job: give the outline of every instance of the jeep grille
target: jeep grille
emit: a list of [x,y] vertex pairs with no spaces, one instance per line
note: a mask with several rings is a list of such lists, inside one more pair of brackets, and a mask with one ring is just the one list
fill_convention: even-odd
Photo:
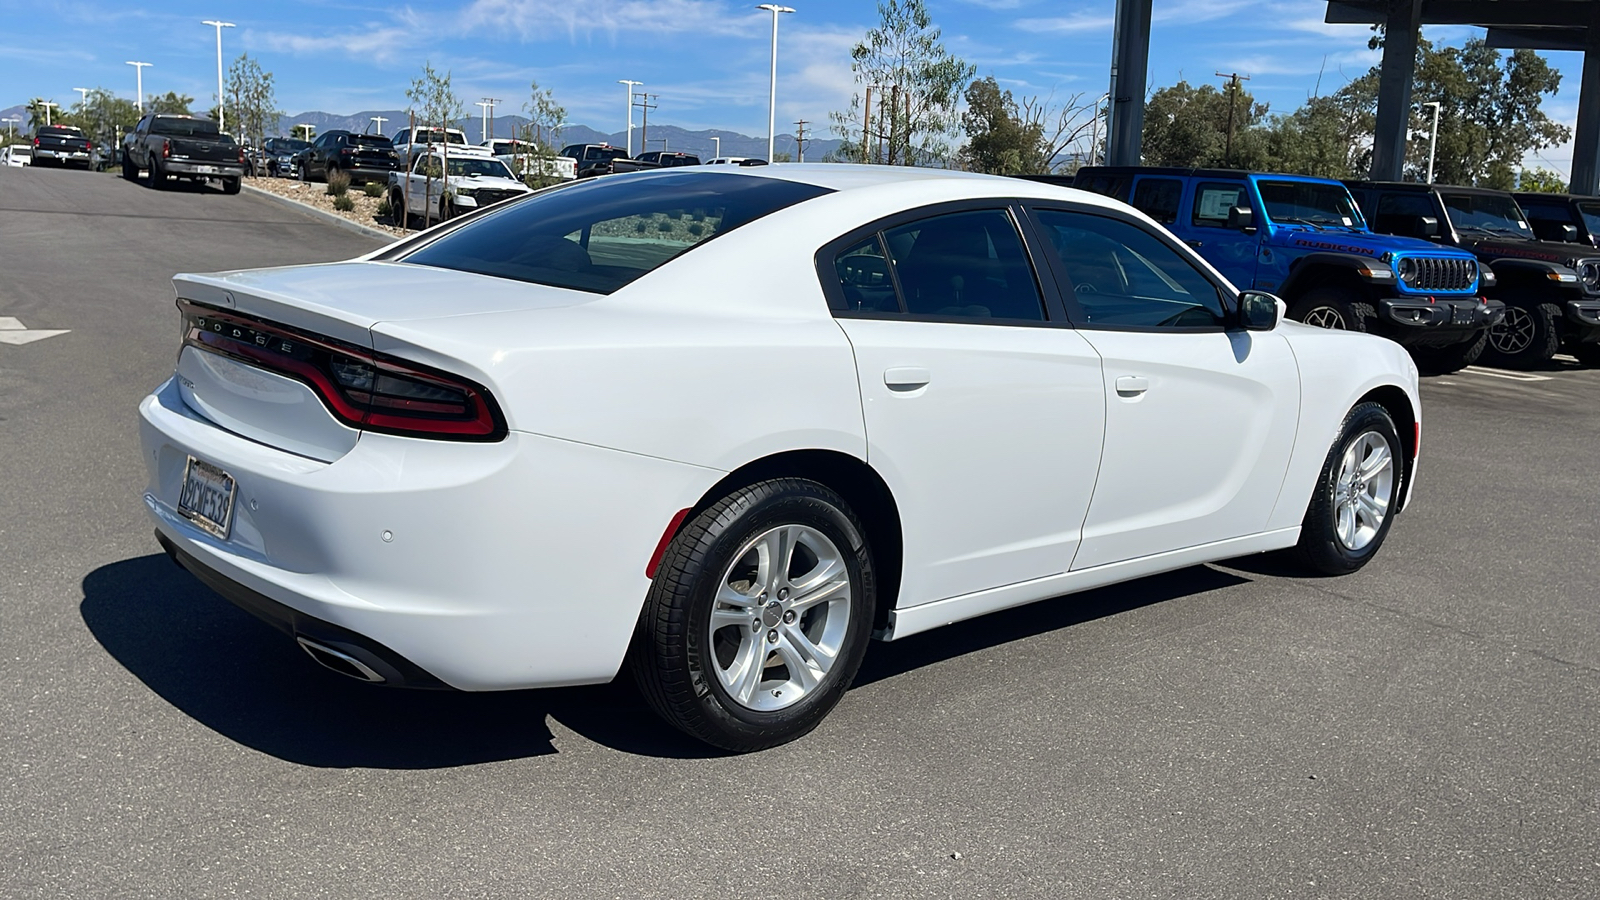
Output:
[[1402,265],[1401,279],[1408,288],[1419,291],[1465,291],[1471,287],[1477,274],[1477,265],[1474,260],[1438,258],[1413,257],[1405,261],[1410,265]]

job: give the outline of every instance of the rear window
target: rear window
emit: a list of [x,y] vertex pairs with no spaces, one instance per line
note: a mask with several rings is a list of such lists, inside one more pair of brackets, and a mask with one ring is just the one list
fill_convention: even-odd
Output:
[[42,126],[37,129],[37,136],[43,136],[47,135],[65,137],[83,137],[83,132],[79,128],[68,126]]
[[832,192],[825,188],[776,179],[717,173],[690,172],[611,177],[535,195],[474,220],[400,259],[405,262],[604,294],[609,294],[706,241],[778,210]]
[[1138,180],[1130,204],[1161,224],[1172,224],[1177,220],[1183,189],[1183,182],[1175,179],[1145,177]]
[[174,118],[158,117],[153,120],[149,131],[154,134],[174,136],[213,136],[219,134],[217,123],[209,119],[191,118]]

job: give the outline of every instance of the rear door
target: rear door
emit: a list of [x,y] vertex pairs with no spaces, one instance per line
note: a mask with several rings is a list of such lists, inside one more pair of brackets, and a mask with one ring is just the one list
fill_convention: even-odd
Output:
[[855,348],[870,462],[889,484],[899,507],[905,551],[899,606],[905,607],[1065,572],[1077,547],[1100,455],[1105,410],[1098,354],[1063,318],[1058,298],[1044,296],[1018,225],[1018,210],[1001,200],[985,203],[932,207],[844,237],[819,253],[819,268],[838,322]]
[[1299,372],[1286,341],[1277,333],[1229,329],[1233,299],[1171,242],[1139,223],[1108,212],[1039,205],[1032,213],[1052,252],[1049,259],[1080,333],[1103,359],[1104,450],[1073,570],[1083,569],[1258,533],[1266,526],[1283,481],[1296,433],[1299,403]]

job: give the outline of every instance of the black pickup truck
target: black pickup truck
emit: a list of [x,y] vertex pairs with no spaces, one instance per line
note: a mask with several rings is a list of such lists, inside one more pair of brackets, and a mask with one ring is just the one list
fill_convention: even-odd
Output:
[[70,126],[45,125],[37,128],[32,144],[32,165],[79,166],[85,169],[90,169],[93,145],[80,129]]
[[625,150],[605,144],[578,144],[564,147],[558,155],[576,160],[576,178],[581,179],[602,175],[649,170],[659,168],[658,164],[630,158]]
[[225,193],[239,193],[246,166],[244,152],[231,135],[220,133],[216,122],[210,119],[179,115],[149,114],[123,139],[122,175],[129,180],[136,180],[141,169],[148,172],[149,185],[154,188],[165,188],[169,178],[200,180],[215,178],[220,180]]

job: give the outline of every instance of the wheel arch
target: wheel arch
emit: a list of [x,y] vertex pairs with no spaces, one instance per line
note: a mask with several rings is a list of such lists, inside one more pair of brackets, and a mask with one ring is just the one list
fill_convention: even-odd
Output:
[[1383,407],[1394,423],[1402,445],[1401,475],[1402,481],[1397,495],[1402,498],[1402,505],[1397,512],[1404,510],[1404,504],[1410,495],[1410,484],[1418,454],[1419,433],[1417,412],[1405,390],[1395,385],[1381,385],[1370,390],[1361,396],[1352,407],[1368,402],[1373,402]]
[[1314,253],[1295,261],[1288,276],[1279,289],[1279,294],[1289,303],[1319,288],[1328,287],[1350,290],[1358,301],[1371,301],[1374,289],[1358,273],[1361,269],[1370,264],[1369,260],[1347,254],[1329,253]]
[[854,456],[834,450],[806,449],[780,452],[747,463],[731,471],[709,488],[682,519],[686,522],[730,492],[757,482],[780,477],[805,478],[823,484],[840,495],[862,521],[872,551],[877,581],[874,633],[886,628],[898,594],[903,564],[903,534],[898,506],[886,482],[868,463]]

